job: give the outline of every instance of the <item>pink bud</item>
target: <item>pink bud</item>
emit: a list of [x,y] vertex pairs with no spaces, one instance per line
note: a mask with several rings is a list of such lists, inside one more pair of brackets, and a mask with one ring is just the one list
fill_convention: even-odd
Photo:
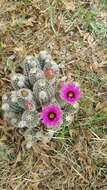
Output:
[[49,80],[53,79],[55,76],[55,71],[52,69],[46,69],[44,72],[46,78]]
[[30,110],[33,108],[33,104],[32,101],[26,101],[25,103],[25,107]]

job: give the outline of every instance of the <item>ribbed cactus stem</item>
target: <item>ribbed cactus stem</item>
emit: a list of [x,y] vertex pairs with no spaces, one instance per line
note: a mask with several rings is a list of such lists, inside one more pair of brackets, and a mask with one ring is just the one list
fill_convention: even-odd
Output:
[[36,128],[34,127],[38,126],[40,119],[39,121],[39,116],[37,111],[27,111],[27,110],[23,113],[22,118],[22,120],[25,124],[26,122],[26,127],[29,128]]
[[32,86],[33,85],[34,85],[35,82],[40,79],[45,79],[45,77],[44,73],[41,69],[37,68],[32,68],[29,72],[29,80]]
[[42,51],[40,51],[39,56],[39,58],[38,58],[40,62],[40,63],[42,70],[46,64],[47,60],[51,60],[52,58],[50,54],[49,55],[48,51],[44,50]]
[[17,90],[24,87],[29,87],[29,83],[26,77],[27,76],[22,75],[24,74],[16,73],[12,73],[10,77],[11,79],[11,81],[13,88]]
[[24,73],[28,78],[29,74],[29,71],[34,68],[38,68],[36,67],[40,68],[40,65],[38,59],[32,56],[27,56],[25,60],[24,61]]

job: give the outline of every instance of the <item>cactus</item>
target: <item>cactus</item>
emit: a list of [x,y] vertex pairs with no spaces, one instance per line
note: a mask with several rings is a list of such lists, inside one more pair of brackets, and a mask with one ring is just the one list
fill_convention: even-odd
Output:
[[[10,122],[13,125],[21,130],[21,127],[25,129],[23,133],[25,137],[28,142],[27,147],[29,147],[35,142],[41,141],[45,143],[50,141],[55,133],[59,130],[64,126],[70,126],[73,120],[74,116],[77,112],[79,108],[78,104],[70,105],[80,99],[80,89],[76,85],[76,83],[66,85],[66,83],[63,79],[66,78],[60,71],[61,67],[53,60],[51,55],[46,51],[41,51],[38,56],[39,57],[28,56],[25,58],[23,68],[23,74],[17,73],[11,74],[11,83],[14,90],[8,93],[3,95],[2,100],[2,108],[4,111],[4,118]],[[65,85],[62,89],[62,87],[65,83]],[[63,78],[61,82],[61,77]],[[64,69],[62,66],[62,70]]]
[[25,127],[29,129],[37,127],[39,124],[39,119],[38,112],[36,111],[31,111],[28,110],[24,111],[24,113],[22,115],[21,121],[19,122],[17,127],[20,128],[24,128]]
[[27,77],[22,74],[18,73],[12,73],[10,77],[11,79],[11,81],[13,88],[17,90],[21,88],[25,87],[29,88],[29,82],[27,78]]

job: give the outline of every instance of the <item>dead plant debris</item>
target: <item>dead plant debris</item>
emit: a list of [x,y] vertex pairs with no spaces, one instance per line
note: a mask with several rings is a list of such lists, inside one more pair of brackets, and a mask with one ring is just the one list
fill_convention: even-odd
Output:
[[83,97],[80,103],[80,112],[70,129],[66,128],[52,140],[50,144],[37,144],[31,149],[26,150],[25,141],[23,134],[12,126],[9,126],[3,119],[3,114],[1,108],[0,111],[1,120],[0,118],[0,190],[84,190],[107,190],[107,23],[107,0],[91,0],[87,1],[83,0],[65,0],[14,0],[1,0],[0,3],[0,106],[3,93],[11,89],[9,74],[14,70],[20,69],[22,61],[26,55],[36,55],[41,49],[48,49],[59,64],[66,64],[66,73],[69,73],[70,80],[75,79],[80,83],[83,93]]

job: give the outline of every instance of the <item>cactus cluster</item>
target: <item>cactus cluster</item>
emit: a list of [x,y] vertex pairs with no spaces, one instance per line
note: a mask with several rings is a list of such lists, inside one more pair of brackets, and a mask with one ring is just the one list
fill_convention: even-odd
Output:
[[[61,127],[70,125],[75,114],[78,110],[78,104],[73,104],[76,102],[69,104],[71,102],[66,100],[68,99],[77,96],[77,100],[79,99],[77,91],[79,87],[75,86],[70,88],[74,90],[73,92],[69,91],[67,97],[62,95],[63,91],[63,86],[68,82],[63,80],[63,77],[61,73],[61,68],[52,58],[50,54],[46,51],[40,51],[39,55],[36,57],[31,56],[27,56],[24,61],[23,68],[23,74],[19,73],[12,73],[10,77],[11,77],[11,82],[13,89],[13,91],[3,95],[2,99],[3,105],[2,103],[2,108],[4,111],[4,118],[10,122],[14,126],[21,129],[24,128],[26,129],[24,133],[26,139],[28,143],[28,147],[34,142],[39,140],[45,142],[49,141],[57,130],[61,129]],[[45,112],[49,109],[54,110],[47,114],[49,118],[45,118],[47,117]],[[65,94],[67,90],[69,86],[64,90]],[[55,120],[57,125],[54,126],[55,122],[52,121]],[[50,119],[50,123],[46,120],[46,119]],[[46,122],[50,124],[46,126]],[[60,91],[62,87],[62,93]],[[60,109],[59,111],[58,113],[58,109]],[[58,116],[57,118],[57,114],[59,114]],[[51,107],[48,106],[55,106]]]

